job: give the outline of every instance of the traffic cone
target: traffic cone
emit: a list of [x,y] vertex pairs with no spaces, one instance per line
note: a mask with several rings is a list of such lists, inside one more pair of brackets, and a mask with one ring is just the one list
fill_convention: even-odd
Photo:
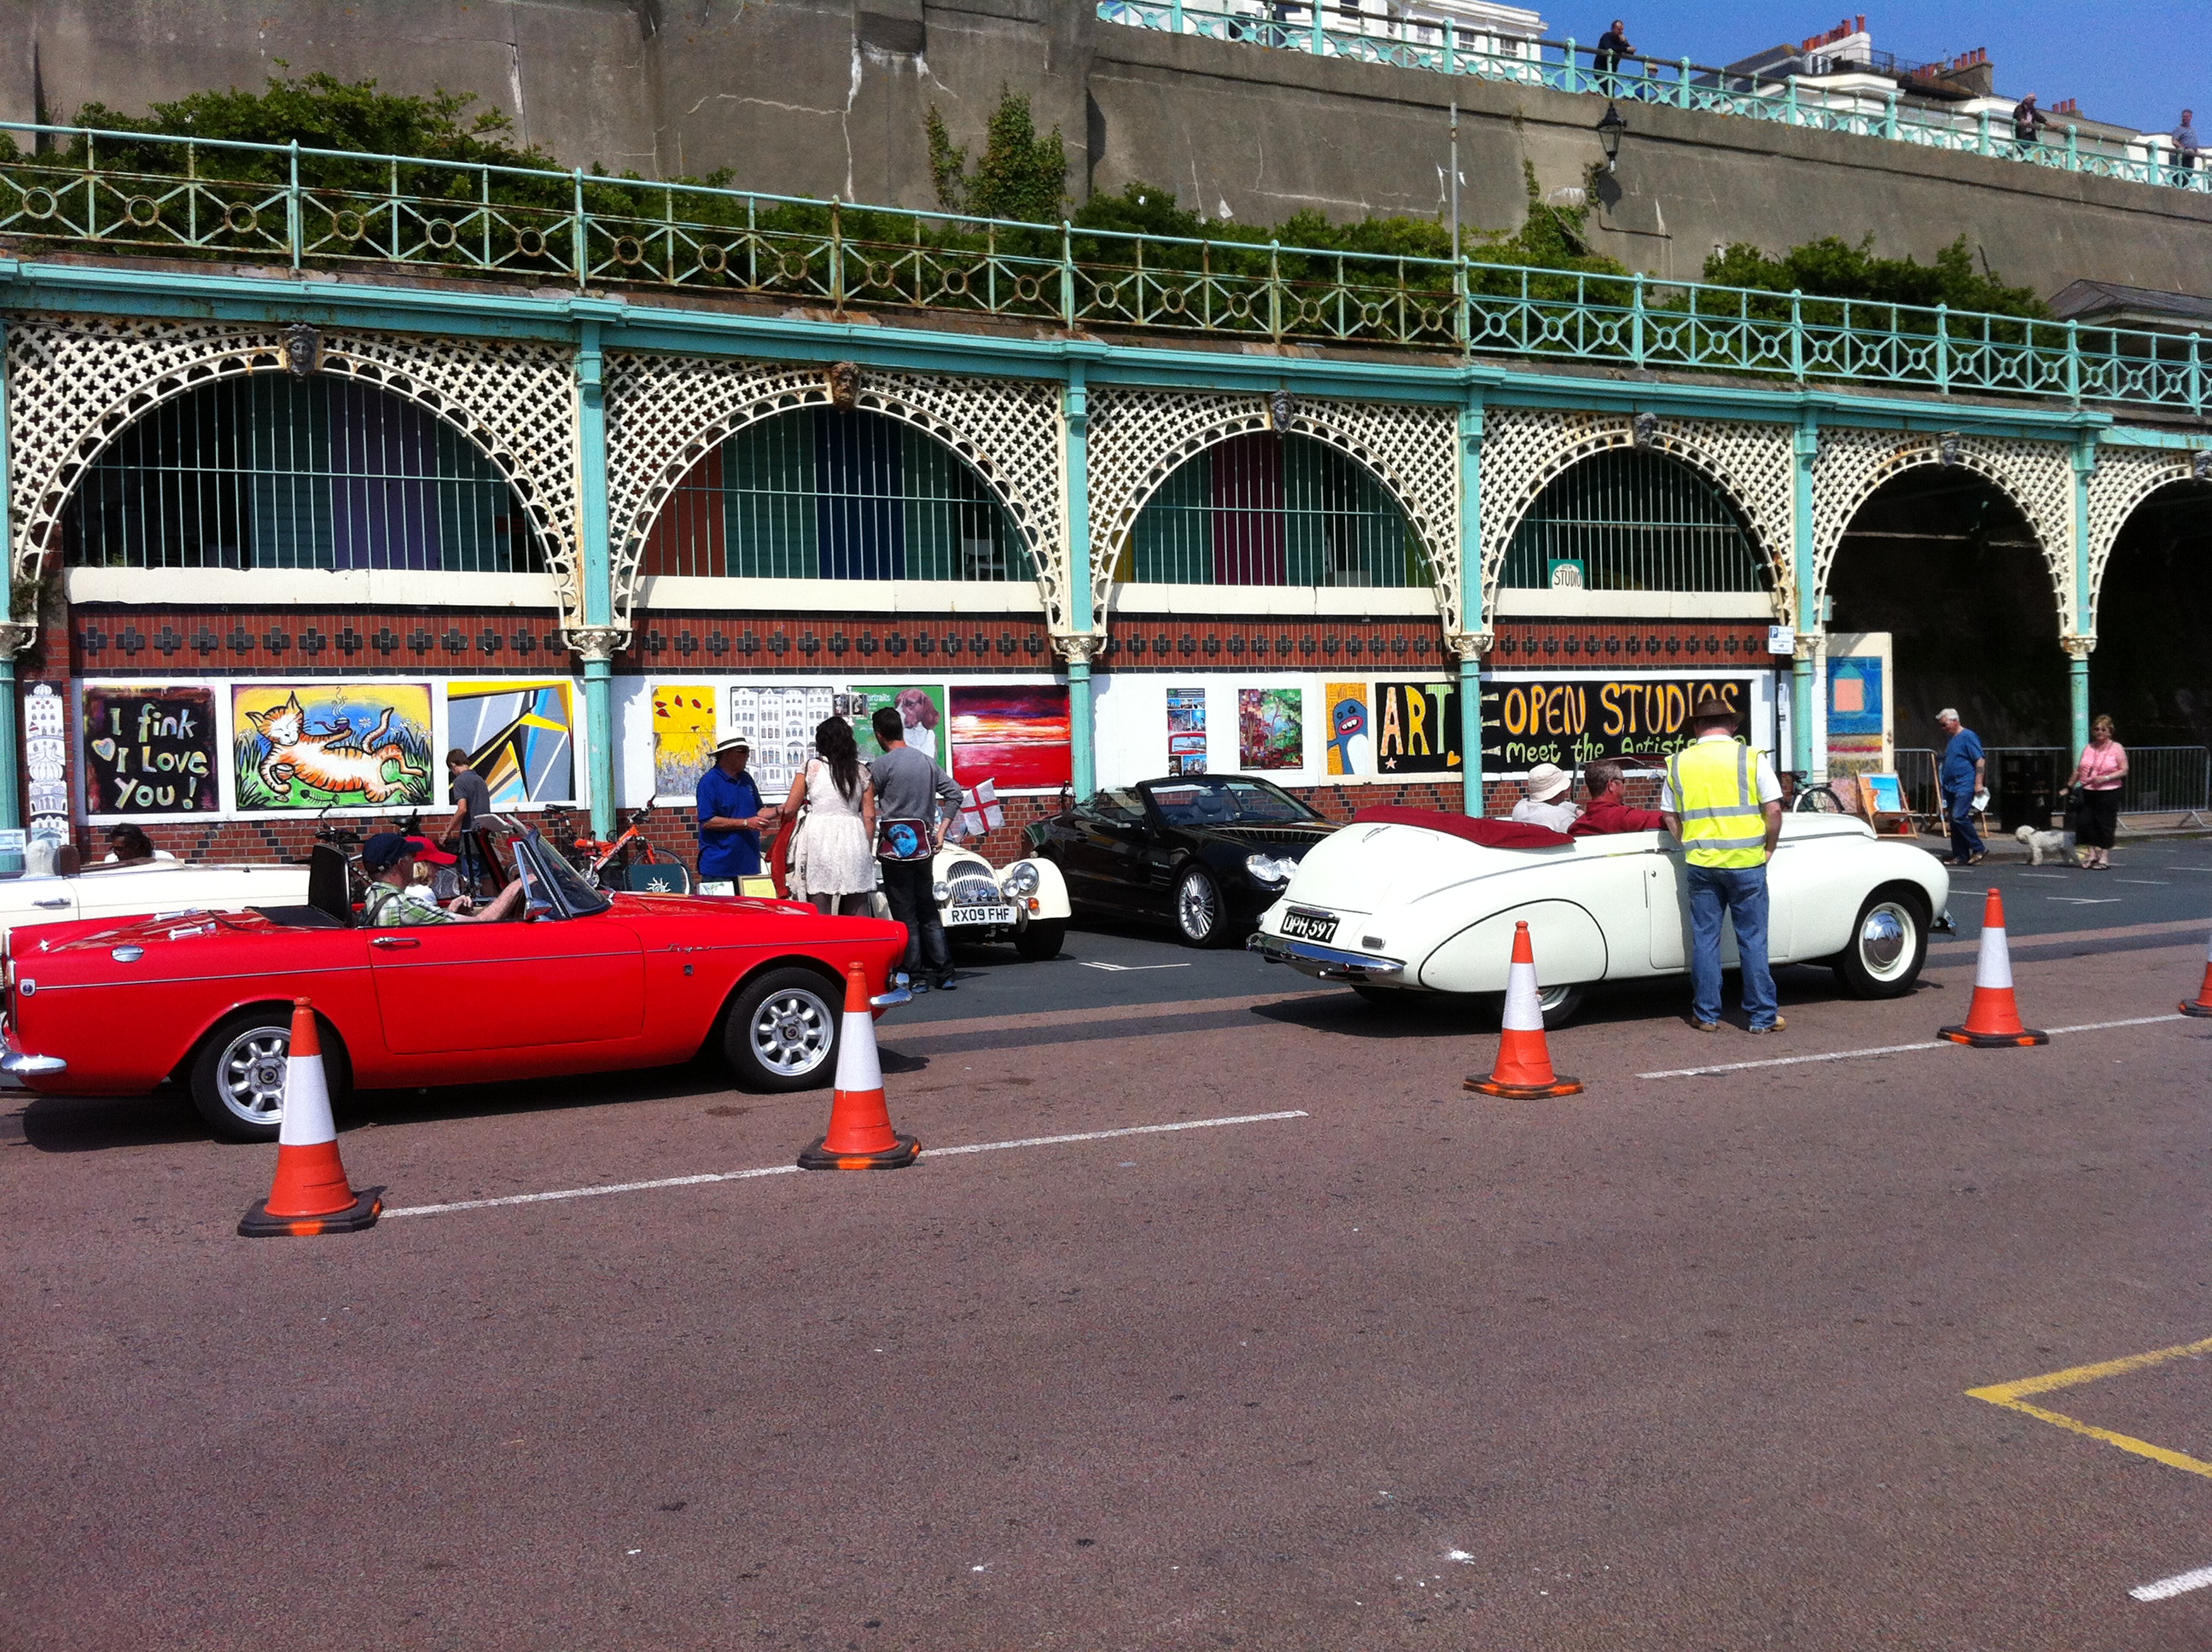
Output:
[[1509,1099],[1534,1099],[1578,1094],[1584,1089],[1578,1079],[1555,1076],[1548,1054],[1538,993],[1538,981],[1527,922],[1517,921],[1502,1019],[1501,1040],[1494,1071],[1486,1078],[1468,1077],[1465,1081],[1467,1090]]
[[849,963],[831,1120],[827,1133],[803,1151],[796,1163],[802,1169],[867,1169],[902,1168],[914,1163],[921,1151],[916,1139],[895,1133],[889,1119],[874,1032],[870,996],[860,963]]
[[238,1224],[241,1236],[298,1236],[357,1231],[374,1225],[381,1213],[380,1188],[357,1193],[351,1188],[339,1156],[316,1018],[308,999],[295,999],[289,1048],[276,1170],[270,1196],[253,1206]]
[[2203,982],[2197,1000],[2183,1002],[2178,1007],[2184,1015],[2197,1017],[2212,1017],[2212,943],[2208,943],[2206,970]]
[[2049,1034],[2023,1027],[2016,1007],[2000,891],[1993,886],[1987,894],[1973,992],[1965,1023],[1941,1028],[1940,1038],[1976,1048],[2046,1045]]

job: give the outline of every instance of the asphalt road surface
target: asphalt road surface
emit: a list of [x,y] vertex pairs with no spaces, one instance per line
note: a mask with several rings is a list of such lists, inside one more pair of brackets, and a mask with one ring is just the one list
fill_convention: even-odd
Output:
[[737,1095],[708,1071],[359,1098],[342,1144],[356,1184],[384,1184],[392,1214],[364,1236],[252,1242],[232,1229],[269,1180],[270,1151],[208,1144],[177,1101],[4,1101],[0,1184],[8,1228],[0,1648],[853,1649],[2197,1649],[2212,1643],[2212,1587],[2130,1593],[2212,1565],[2212,1382],[2207,1127],[2212,1024],[2172,1013],[2198,987],[2212,910],[2212,842],[2124,846],[2119,871],[2045,880],[2000,865],[2023,1012],[2056,1034],[2048,1048],[1978,1053],[1926,1042],[1966,1003],[1979,903],[1966,896],[1916,994],[1875,1005],[1841,998],[1824,971],[1785,970],[1784,1036],[1690,1029],[1675,986],[1605,995],[1552,1048],[1584,1095],[1512,1104],[1463,1091],[1495,1038],[1452,1016],[1382,1012],[1240,953],[1190,953],[1139,931],[1078,931],[1055,963],[987,962],[881,1029],[894,1117],[930,1151],[896,1175],[783,1174],[824,1121],[825,1098]]

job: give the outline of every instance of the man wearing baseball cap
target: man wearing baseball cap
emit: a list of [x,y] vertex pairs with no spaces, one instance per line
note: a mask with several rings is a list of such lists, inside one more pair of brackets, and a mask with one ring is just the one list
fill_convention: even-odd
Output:
[[1718,696],[1707,695],[1692,709],[1693,741],[1668,759],[1661,805],[1667,829],[1683,847],[1692,934],[1692,1023],[1702,1031],[1718,1031],[1721,1010],[1721,944],[1723,912],[1734,927],[1739,951],[1743,1006],[1751,1034],[1774,1034],[1784,1029],[1766,950],[1769,905],[1766,868],[1782,832],[1782,788],[1767,757],[1735,738],[1739,714]]
[[1569,832],[1581,813],[1569,798],[1572,784],[1571,776],[1553,763],[1544,762],[1531,767],[1524,780],[1525,796],[1513,806],[1510,817],[1513,821],[1542,826],[1563,834]]
[[360,862],[373,884],[365,907],[364,925],[376,927],[456,923],[500,922],[513,918],[522,900],[525,887],[520,878],[510,884],[483,912],[466,913],[447,910],[408,888],[411,872],[417,859],[450,864],[455,858],[437,849],[425,840],[386,831],[371,835],[362,846]]
[[696,803],[700,844],[697,869],[700,880],[734,880],[760,873],[760,829],[772,821],[773,813],[765,808],[757,782],[746,771],[750,749],[746,738],[737,736],[722,740],[714,750],[715,762],[696,783]]

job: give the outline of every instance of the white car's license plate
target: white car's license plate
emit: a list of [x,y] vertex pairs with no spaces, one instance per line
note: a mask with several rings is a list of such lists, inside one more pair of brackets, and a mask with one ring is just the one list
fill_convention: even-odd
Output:
[[1015,909],[1010,905],[965,906],[952,908],[945,912],[943,920],[946,925],[1012,924],[1015,920]]
[[1286,938],[1325,942],[1333,939],[1340,920],[1333,914],[1299,909],[1292,909],[1285,914],[1280,932]]

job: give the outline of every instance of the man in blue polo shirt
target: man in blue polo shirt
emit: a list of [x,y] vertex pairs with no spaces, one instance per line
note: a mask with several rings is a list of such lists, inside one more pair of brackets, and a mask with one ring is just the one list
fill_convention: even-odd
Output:
[[761,872],[760,829],[771,820],[755,781],[746,771],[750,745],[743,737],[734,737],[716,746],[715,763],[698,781],[696,796],[700,844],[697,871],[701,880],[733,880]]

